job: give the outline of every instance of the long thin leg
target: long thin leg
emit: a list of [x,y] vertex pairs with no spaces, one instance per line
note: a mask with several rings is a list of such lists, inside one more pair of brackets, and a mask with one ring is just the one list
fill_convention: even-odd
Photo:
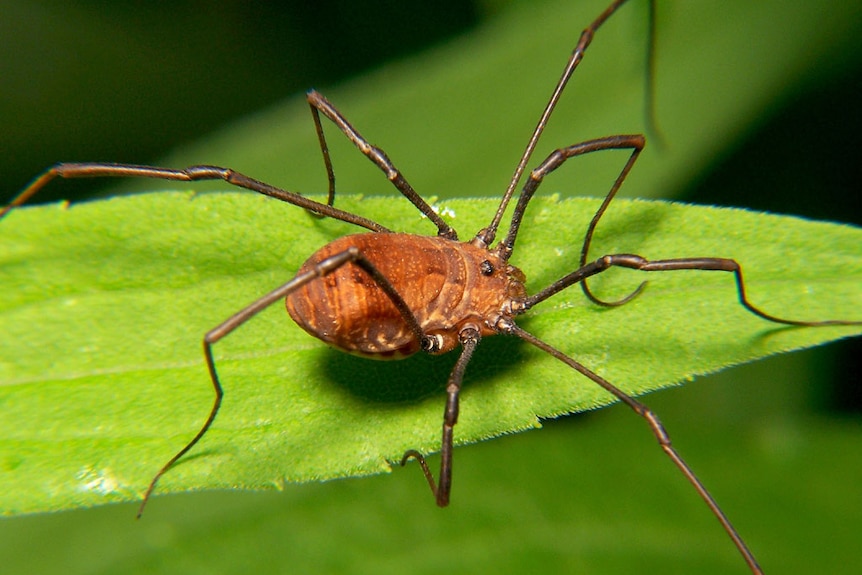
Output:
[[328,204],[332,205],[335,192],[335,180],[328,148],[320,120],[319,113],[323,114],[333,122],[363,154],[383,171],[396,188],[430,220],[438,227],[438,236],[450,239],[457,240],[457,235],[454,229],[439,216],[424,199],[419,196],[387,156],[384,151],[368,142],[324,96],[315,90],[307,92],[307,100],[311,109],[326,168],[329,184],[329,195]]
[[[546,176],[558,168],[567,160],[574,157],[603,150],[626,149],[631,149],[632,152],[610,190],[597,216],[603,212],[607,204],[616,194],[645,146],[645,139],[643,135],[617,135],[586,141],[563,148],[555,150],[535,169],[531,173],[522,190],[515,208],[507,235],[501,244],[499,253],[504,260],[508,260],[512,253],[524,214],[535,192]],[[598,217],[593,217],[595,223]]]
[[182,169],[126,164],[90,162],[86,163],[62,163],[52,166],[33,180],[6,206],[0,208],[0,220],[13,208],[23,204],[56,177],[71,178],[127,177],[146,178],[179,181],[222,180],[234,186],[251,190],[306,209],[312,212],[362,227],[375,232],[391,232],[387,228],[370,220],[309,199],[299,194],[281,189],[244,175],[229,168],[205,165],[192,166]]
[[803,321],[780,318],[759,309],[747,300],[741,267],[735,260],[726,258],[702,257],[650,261],[641,256],[630,254],[620,254],[606,255],[591,263],[586,262],[591,241],[596,227],[627,176],[645,145],[645,138],[641,135],[619,135],[587,141],[554,151],[532,172],[520,195],[514,211],[508,234],[498,248],[500,256],[507,260],[511,256],[523,216],[535,192],[546,176],[558,168],[570,158],[602,150],[621,149],[631,149],[632,152],[588,226],[581,252],[579,268],[527,299],[524,305],[523,312],[577,282],[591,301],[604,306],[617,306],[626,303],[641,293],[647,282],[643,282],[632,292],[620,300],[609,302],[601,300],[592,294],[587,285],[586,278],[616,266],[646,271],[698,270],[734,272],[740,303],[753,314],[770,321],[783,324],[805,326],[858,325],[862,322],[841,320]]
[[469,327],[461,331],[459,335],[462,346],[461,354],[450,375],[447,386],[447,400],[444,412],[441,446],[441,464],[439,476],[439,484],[435,483],[433,476],[422,454],[415,450],[408,450],[403,456],[400,463],[403,467],[410,458],[415,458],[418,462],[434,496],[438,506],[443,507],[449,505],[452,477],[453,429],[457,422],[459,410],[459,394],[465,370],[481,337],[477,328]]
[[[621,149],[631,149],[632,152],[587,228],[579,265],[584,266],[591,241],[595,228],[610,203],[617,193],[645,145],[644,135],[618,135],[587,141],[554,151],[532,172],[519,197],[506,239],[501,243],[500,256],[507,260],[511,255],[523,216],[534,193],[545,177],[558,168],[567,160],[577,156],[602,150]],[[595,303],[606,306],[617,306],[626,303],[641,293],[647,282],[642,283],[629,295],[615,302],[606,302],[595,297],[589,289],[585,280],[580,284],[586,296]]]
[[[584,29],[544,110],[517,165],[509,184],[502,198],[499,206],[490,224],[478,233],[474,241],[479,245],[487,247],[492,243],[507,206],[544,129],[566,86],[574,71],[580,63],[596,32],[614,12],[615,13],[627,0],[616,0],[609,5],[588,27]],[[647,91],[650,92],[647,97],[648,112],[647,117],[648,127],[655,127],[652,89],[654,81],[654,52],[653,48],[655,24],[654,1],[650,0],[649,21],[649,39],[647,57]]]
[[661,149],[665,149],[665,139],[660,129],[656,118],[655,89],[656,72],[655,68],[656,58],[656,19],[656,4],[655,0],[649,0],[648,31],[647,35],[649,40],[647,44],[646,63],[644,110],[644,115],[646,122],[646,131],[650,136],[652,141]]
[[661,448],[694,487],[721,524],[753,573],[758,574],[763,573],[754,556],[712,496],[672,445],[669,435],[654,412],[600,376],[558,350],[518,327],[513,322],[506,326],[507,332],[517,336],[549,354],[585,376],[619,399],[645,420],[658,441]]
[[140,518],[149,499],[159,479],[205,435],[215,419],[220,407],[223,393],[212,352],[212,346],[270,305],[285,298],[291,293],[312,281],[330,274],[344,265],[353,263],[366,272],[389,297],[422,345],[422,349],[431,353],[437,351],[436,339],[425,336],[420,325],[403,299],[391,283],[357,248],[353,247],[320,261],[314,268],[297,276],[244,308],[207,333],[203,340],[204,355],[215,393],[215,400],[207,418],[195,436],[160,469],[152,479],[146,491],[136,516]]
[[574,271],[553,283],[536,294],[527,298],[524,305],[525,311],[570,286],[613,267],[620,267],[649,272],[660,271],[691,270],[732,272],[735,278],[740,304],[755,315],[772,322],[790,325],[804,326],[861,325],[862,321],[837,320],[805,321],[781,318],[763,311],[748,300],[741,267],[734,259],[709,257],[693,258],[682,258],[650,261],[640,256],[632,254],[613,254],[604,256]]

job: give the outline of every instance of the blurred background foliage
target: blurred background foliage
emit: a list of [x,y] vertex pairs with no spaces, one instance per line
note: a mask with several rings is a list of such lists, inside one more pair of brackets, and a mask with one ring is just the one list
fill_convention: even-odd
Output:
[[[283,493],[198,495],[156,499],[142,523],[133,522],[129,505],[0,521],[0,559],[12,571],[77,573],[307,571],[324,572],[475,572],[478,568],[513,573],[539,569],[590,572],[742,572],[740,563],[714,522],[665,461],[638,419],[618,408],[550,423],[545,430],[458,450],[454,508],[436,511],[416,470],[369,479],[290,487]],[[504,1],[252,3],[232,2],[1,2],[0,9],[0,194],[7,199],[38,172],[56,161],[94,160],[151,163],[236,119],[292,97],[311,87],[326,89],[459,36],[468,36],[529,3]],[[734,369],[649,398],[681,447],[769,567],[781,572],[853,572],[854,536],[862,527],[860,424],[862,392],[858,339]],[[852,32],[764,98],[757,114],[683,189],[668,189],[668,195],[688,201],[741,206],[860,224],[860,89],[862,85],[862,6],[828,1],[819,10],[843,9],[842,23]],[[662,116],[661,68],[662,20],[674,24],[674,1],[659,2],[658,107]],[[93,183],[65,182],[46,191],[40,200],[67,198],[94,188]],[[605,5],[601,0],[577,7],[584,25]],[[727,66],[753,65],[735,54],[726,54]],[[636,0],[626,9],[641,18],[646,9]],[[532,42],[541,42],[543,30],[524,28]],[[534,89],[544,98],[555,75]],[[778,31],[785,24],[780,9],[771,20]],[[611,126],[592,137],[632,128]],[[640,74],[636,59],[623,73]],[[743,35],[736,39],[742,50],[751,39]],[[625,32],[642,35],[646,25]]]

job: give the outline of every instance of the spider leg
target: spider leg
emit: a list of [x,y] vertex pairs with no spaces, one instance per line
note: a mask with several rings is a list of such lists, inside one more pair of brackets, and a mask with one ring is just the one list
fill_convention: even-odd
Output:
[[604,256],[568,274],[534,295],[527,298],[524,305],[525,310],[576,283],[583,283],[585,279],[615,266],[648,272],[686,270],[733,272],[740,304],[753,314],[766,320],[777,323],[800,326],[859,325],[862,321],[836,320],[808,321],[782,318],[766,312],[756,306],[748,299],[741,266],[735,259],[708,257],[680,258],[650,261],[638,255],[630,254],[613,254]]
[[[208,417],[195,436],[166,463],[162,467],[151,480],[140,505],[137,516],[140,518],[148,501],[160,478],[181,458],[199,442],[209,429],[216,417],[220,407],[223,395],[223,389],[218,376],[212,351],[212,346],[271,305],[312,281],[332,273],[344,265],[354,264],[366,272],[388,296],[416,336],[422,343],[422,349],[431,352],[435,352],[436,342],[433,338],[426,337],[418,321],[410,310],[405,301],[392,284],[356,247],[351,247],[319,262],[311,269],[299,275],[251,303],[205,334],[203,344],[205,358],[215,394],[215,398]],[[457,413],[457,391],[455,403]]]
[[[524,170],[569,80],[582,59],[596,32],[627,0],[614,0],[581,34],[579,40],[572,52],[563,71],[518,163],[491,223],[485,228],[479,231],[473,241],[486,248],[493,242],[507,206],[520,180]],[[645,102],[647,127],[650,134],[655,135],[658,141],[663,141],[656,127],[654,98],[655,56],[654,42],[655,34],[655,1],[650,0],[648,16],[648,38],[646,64],[646,93]]]
[[594,372],[550,345],[523,330],[511,321],[505,331],[517,336],[559,360],[588,378],[620,400],[646,421],[662,449],[693,486],[718,520],[754,574],[763,574],[754,556],[713,497],[672,445],[671,438],[655,413],[645,405],[639,402]]
[[459,336],[462,348],[459,358],[450,374],[447,386],[447,400],[444,412],[441,446],[441,462],[439,476],[439,483],[436,483],[423,455],[415,450],[408,450],[403,456],[400,463],[403,467],[411,457],[418,461],[438,506],[444,507],[449,504],[452,476],[453,434],[459,411],[459,395],[464,373],[481,338],[480,332],[474,327],[467,327],[460,332]]
[[415,191],[388,157],[383,150],[373,145],[365,139],[323,95],[314,90],[310,90],[306,96],[309,103],[325,164],[329,183],[329,194],[328,203],[331,207],[335,193],[335,180],[334,173],[320,118],[321,113],[332,121],[361,152],[384,172],[386,176],[399,191],[430,220],[438,227],[438,236],[457,241],[457,234],[454,229],[440,217],[424,199]]
[[[558,168],[568,159],[590,153],[605,150],[632,149],[631,153],[608,193],[588,226],[580,256],[580,266],[584,267],[594,231],[599,221],[624,181],[645,145],[645,138],[641,135],[616,135],[587,141],[554,151],[531,173],[520,195],[513,214],[508,234],[499,247],[500,255],[507,261],[511,256],[523,216],[535,192],[545,177]],[[607,306],[616,306],[624,304],[638,295],[645,286],[645,282],[639,285],[632,293],[618,301],[608,302],[601,300],[592,294],[585,280],[586,275],[581,282],[582,289],[587,297],[596,304]]]
[[129,164],[87,162],[83,163],[59,163],[47,169],[28,184],[8,205],[0,208],[0,220],[13,208],[22,205],[55,178],[86,178],[119,177],[147,178],[176,181],[222,180],[234,186],[250,190],[306,209],[317,214],[330,217],[377,232],[389,232],[390,230],[379,224],[363,217],[309,199],[299,194],[275,187],[228,168],[205,165],[196,165],[181,169]]

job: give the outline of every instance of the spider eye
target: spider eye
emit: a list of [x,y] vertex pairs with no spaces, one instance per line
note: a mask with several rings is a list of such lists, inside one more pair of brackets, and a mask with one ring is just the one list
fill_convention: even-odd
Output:
[[493,265],[490,261],[486,260],[480,263],[480,270],[483,275],[487,276],[491,276],[496,271]]

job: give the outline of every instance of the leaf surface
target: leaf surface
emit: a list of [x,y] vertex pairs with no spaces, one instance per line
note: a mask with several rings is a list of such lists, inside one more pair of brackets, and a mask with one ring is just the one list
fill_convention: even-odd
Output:
[[[4,293],[0,318],[0,435],[2,443],[0,508],[6,514],[71,508],[139,498],[155,471],[196,432],[209,411],[213,394],[200,349],[203,333],[287,279],[317,247],[356,229],[336,221],[314,219],[300,209],[247,193],[158,193],[83,204],[17,209],[4,221],[0,257],[0,280]],[[329,349],[292,324],[281,305],[275,305],[216,345],[215,354],[226,396],[215,424],[198,446],[160,481],[158,492],[214,488],[272,488],[295,482],[383,472],[407,449],[438,450],[446,378],[457,354],[383,362],[354,357]],[[631,393],[640,394],[730,365],[859,333],[860,327],[789,328],[762,321],[739,307],[730,274],[692,271],[652,274],[613,269],[591,282],[596,294],[613,300],[648,279],[648,289],[630,304],[614,309],[597,308],[575,287],[533,309],[518,323]],[[733,257],[743,264],[751,300],[773,314],[796,319],[856,319],[862,306],[862,232],[857,228],[745,211],[626,200],[616,202],[600,226],[591,254],[634,252],[652,259],[695,256]],[[498,336],[484,339],[466,378],[456,439],[461,444],[538,426],[538,419],[602,406],[610,399],[594,384],[516,338]],[[512,262],[526,272],[531,293],[576,267],[582,231],[597,206],[597,200],[537,197],[528,211]],[[401,231],[430,234],[434,228],[403,199],[342,196],[337,204]],[[466,240],[487,221],[496,206],[490,200],[447,200],[439,205]]]

